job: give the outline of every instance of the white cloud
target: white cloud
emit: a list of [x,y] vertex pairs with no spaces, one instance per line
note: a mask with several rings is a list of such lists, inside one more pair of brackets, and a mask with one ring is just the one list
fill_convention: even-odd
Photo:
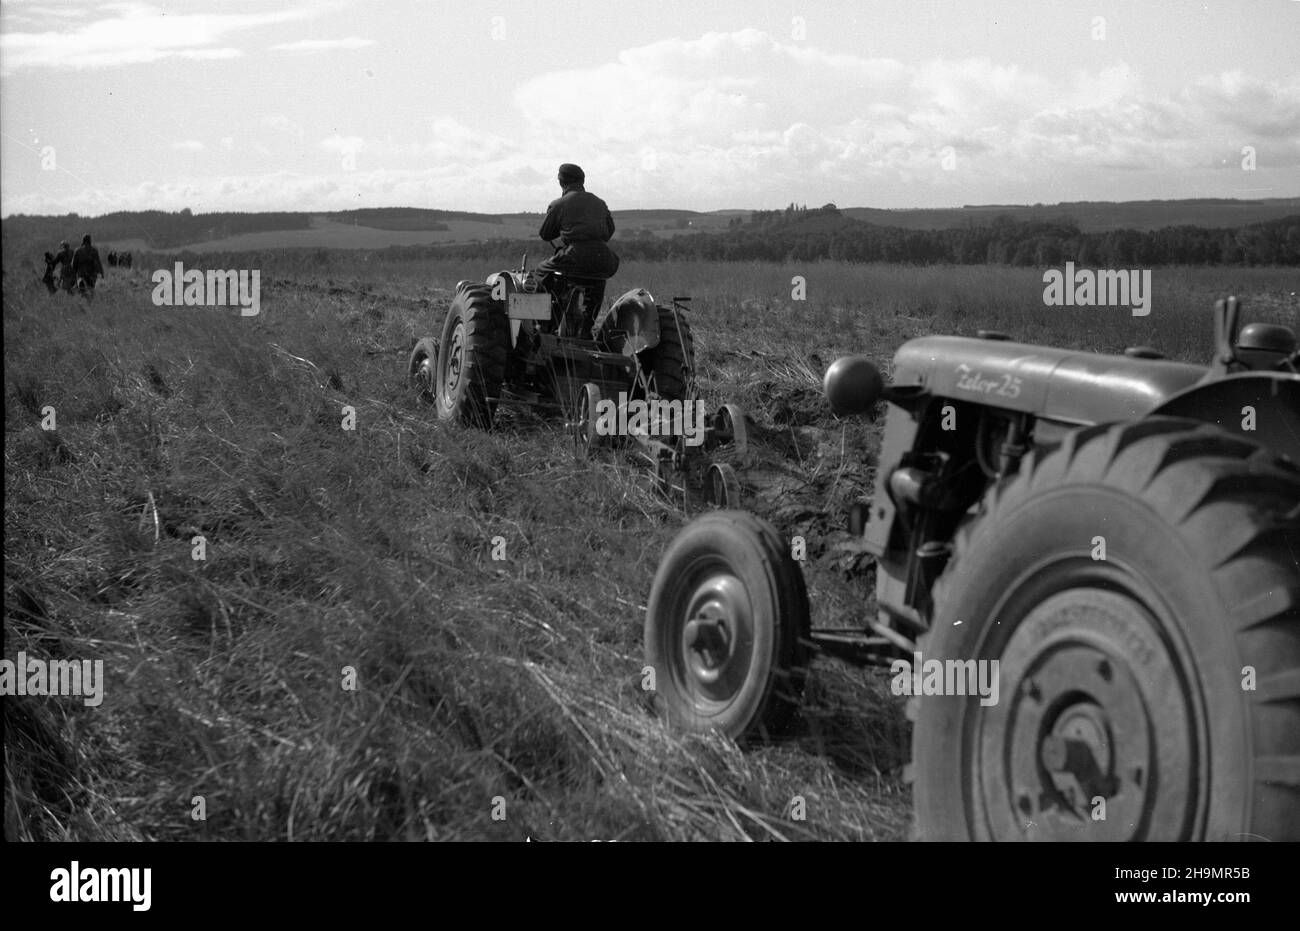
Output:
[[[748,30],[687,40],[667,40],[620,53],[615,62],[549,74],[520,86],[515,99],[526,121],[520,144],[581,162],[605,189],[652,190],[679,203],[746,203],[748,190],[767,189],[868,192],[881,182],[958,190],[965,185],[1055,186],[1060,174],[1103,166],[1158,172],[1205,164],[1221,138],[1249,141],[1250,132],[1273,139],[1275,156],[1300,149],[1300,82],[1275,87],[1234,74],[1209,76],[1178,95],[1156,93],[1127,65],[1051,78],[981,58],[910,63],[829,53]],[[644,178],[647,148],[658,173],[671,177],[672,190]],[[951,144],[957,155],[957,171],[942,171],[941,151]]]
[[206,146],[201,141],[195,140],[185,140],[172,143],[172,148],[184,152],[196,153],[205,150]]
[[72,28],[39,32],[6,30],[0,37],[0,61],[4,74],[31,68],[85,69],[151,62],[175,56],[198,60],[240,57],[241,49],[220,43],[231,34],[263,26],[303,19],[313,15],[309,8],[288,8],[261,12],[198,14],[177,13],[143,3],[116,3],[99,8],[111,14]]
[[[1238,162],[1242,145],[1258,146],[1261,170],[1251,184],[1285,183],[1284,166],[1300,163],[1300,80],[1267,84],[1236,72],[1210,73],[1171,93],[1154,89],[1138,69],[1124,65],[1046,75],[984,58],[912,62],[829,53],[752,30],[662,41],[624,51],[598,66],[547,73],[518,85],[509,106],[493,108],[477,118],[445,113],[386,135],[359,117],[323,140],[321,125],[299,111],[264,114],[251,129],[223,125],[211,138],[240,130],[228,177],[102,190],[115,208],[338,209],[360,203],[486,210],[540,209],[556,195],[555,166],[568,160],[584,165],[592,189],[615,206],[764,207],[788,200],[887,205],[989,202],[989,197],[1032,201],[1061,197],[1097,196],[1153,196],[1139,191],[1177,191],[1177,196],[1230,196],[1230,181],[1206,182],[1211,166]],[[43,189],[9,209],[37,212],[47,196]],[[79,199],[47,204],[52,213],[85,207]],[[947,145],[956,153],[956,171],[942,168]],[[285,174],[273,168],[319,169],[320,174]],[[175,157],[173,178],[192,160]],[[1278,182],[1264,175],[1274,165]]]
[[335,134],[320,141],[320,146],[328,151],[339,153],[357,152],[366,147],[366,141],[360,136],[343,136]]
[[376,44],[374,40],[360,37],[347,37],[336,39],[305,39],[292,42],[275,44],[269,47],[274,51],[283,51],[299,53],[314,53],[335,50],[349,50],[361,48]]

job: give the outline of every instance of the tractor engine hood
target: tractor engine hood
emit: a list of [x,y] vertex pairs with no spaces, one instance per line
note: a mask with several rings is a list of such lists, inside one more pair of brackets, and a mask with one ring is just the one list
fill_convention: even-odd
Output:
[[1087,353],[1015,342],[946,336],[928,336],[907,341],[895,354],[892,384],[897,387],[922,386],[929,394],[1026,412],[1065,423],[1090,424],[1127,420],[1147,414],[1171,396],[1195,384],[1207,373],[1206,367],[1164,360]]

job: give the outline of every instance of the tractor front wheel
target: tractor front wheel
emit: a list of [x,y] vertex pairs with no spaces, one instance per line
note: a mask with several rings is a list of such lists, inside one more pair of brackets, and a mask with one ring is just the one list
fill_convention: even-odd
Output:
[[747,512],[726,510],[700,517],[680,532],[662,558],[649,597],[644,633],[647,664],[654,670],[658,704],[671,723],[691,732],[719,731],[734,739],[777,734],[788,724],[799,704],[808,657],[808,601],[802,573],[773,526]]

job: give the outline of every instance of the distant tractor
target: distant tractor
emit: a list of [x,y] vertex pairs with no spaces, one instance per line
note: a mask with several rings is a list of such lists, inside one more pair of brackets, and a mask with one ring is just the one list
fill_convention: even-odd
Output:
[[[851,509],[848,526],[860,549],[875,558],[877,616],[852,629],[811,629],[803,574],[774,526],[743,511],[715,511],[686,526],[664,554],[650,594],[645,625],[646,661],[657,670],[657,699],[672,722],[690,731],[717,730],[738,739],[774,733],[791,723],[814,650],[861,664],[886,665],[914,723],[911,768],[917,839],[1300,840],[1300,352],[1288,327],[1256,322],[1237,332],[1238,302],[1216,303],[1214,356],[1208,367],[1169,361],[1145,347],[1105,356],[1013,342],[999,333],[914,338],[897,350],[890,386],[865,356],[838,359],[825,374],[825,392],[834,413],[868,415],[881,398],[889,403],[872,499]],[[993,695],[976,695],[971,685],[986,672],[997,677]]]
[[519,270],[493,273],[483,284],[458,281],[439,339],[421,338],[409,358],[408,373],[418,392],[435,404],[438,419],[489,428],[500,402],[520,403],[555,412],[571,413],[582,400],[583,385],[591,382],[609,394],[635,390],[638,369],[652,389],[667,399],[685,399],[694,364],[693,341],[682,298],[675,298],[670,306],[658,305],[645,289],[630,290],[618,298],[606,313],[600,314],[605,280],[553,273],[541,282],[528,272],[526,255]]
[[[589,452],[605,443],[596,428],[601,401],[639,402],[695,404],[694,344],[685,296],[660,305],[645,289],[628,290],[602,311],[605,280],[552,272],[540,280],[528,271],[526,254],[519,269],[490,274],[484,283],[458,282],[439,338],[420,338],[409,357],[407,375],[418,395],[434,405],[439,420],[490,428],[501,404],[523,404],[548,414],[563,416],[577,443]],[[705,444],[698,449],[687,447],[680,436],[660,438],[658,422],[646,425],[626,437],[644,451],[667,490],[677,476],[704,486],[714,504],[735,507],[739,500],[739,482],[727,463],[709,463],[703,454],[723,444],[743,441],[744,419],[734,406],[728,405],[711,419]]]

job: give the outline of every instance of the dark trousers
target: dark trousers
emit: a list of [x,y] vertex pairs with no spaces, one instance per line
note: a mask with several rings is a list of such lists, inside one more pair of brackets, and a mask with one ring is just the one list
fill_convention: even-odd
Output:
[[584,309],[581,319],[565,320],[566,335],[585,335],[602,305],[605,291],[605,281],[616,273],[619,266],[619,258],[603,241],[574,243],[566,245],[551,258],[541,263],[533,269],[530,277],[544,289],[553,291],[552,273],[560,272],[569,279],[575,277],[596,279],[597,283],[582,286],[585,294]]
[[600,279],[610,279],[617,271],[620,263],[617,255],[603,242],[579,242],[565,245],[555,255],[539,264],[534,271],[538,277],[554,272],[561,272],[565,274]]

